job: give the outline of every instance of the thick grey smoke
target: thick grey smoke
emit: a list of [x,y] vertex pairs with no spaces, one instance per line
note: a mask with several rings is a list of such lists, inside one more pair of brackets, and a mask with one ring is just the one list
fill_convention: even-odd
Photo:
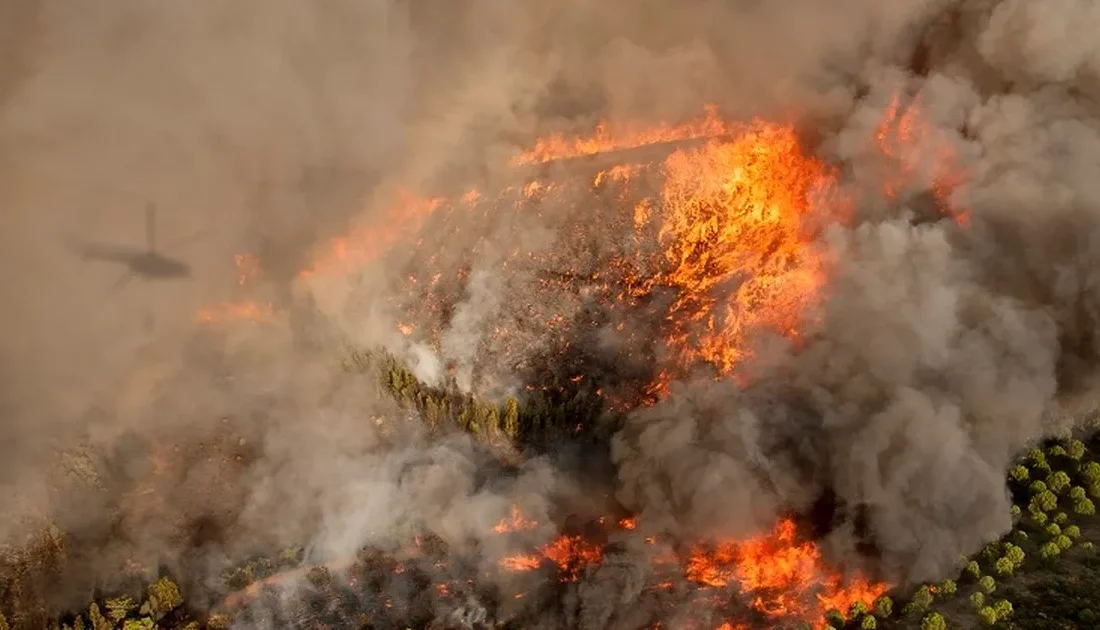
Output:
[[873,205],[860,207],[854,227],[830,229],[821,245],[836,264],[818,325],[809,329],[804,347],[756,365],[758,384],[746,391],[731,386],[693,385],[662,405],[637,415],[616,439],[622,500],[668,529],[739,535],[768,526],[785,507],[805,508],[825,488],[864,511],[882,556],[879,569],[892,580],[934,580],[949,571],[957,560],[1011,527],[1004,475],[1013,457],[1031,441],[1070,429],[1096,402],[1096,316],[1100,298],[1094,269],[1098,191],[1086,173],[1100,163],[1099,109],[1093,99],[1096,47],[1079,41],[1056,46],[1047,33],[1072,13],[1039,15],[1029,3],[963,3],[941,18],[926,37],[927,75],[914,77],[905,69],[870,65],[860,73],[868,94],[825,145],[849,170],[850,182],[874,184],[882,154],[861,154],[893,93],[913,99],[940,142],[949,141],[970,179],[953,201],[971,209],[966,229],[950,221],[912,223],[925,212],[938,157],[915,146],[924,180],[889,218]]
[[[445,7],[400,1],[183,3],[116,2],[106,8],[43,0],[0,8],[0,173],[7,222],[0,241],[2,407],[7,435],[2,482],[76,534],[68,606],[126,559],[187,569],[198,584],[247,552],[307,541],[318,561],[344,557],[365,544],[386,547],[408,530],[433,533],[455,549],[499,556],[486,530],[515,502],[544,524],[529,540],[548,540],[558,501],[605,502],[544,459],[497,477],[493,456],[465,437],[428,438],[405,413],[333,365],[333,349],[302,344],[301,331],[278,326],[226,334],[194,330],[197,308],[236,297],[234,254],[256,251],[262,263],[257,295],[279,301],[307,295],[341,339],[392,349],[427,383],[451,383],[492,398],[521,392],[540,361],[568,340],[556,326],[597,312],[603,289],[592,278],[637,248],[628,225],[600,219],[611,201],[569,191],[545,193],[562,214],[475,215],[431,224],[355,274],[289,285],[331,235],[383,222],[398,189],[492,192],[514,183],[505,159],[538,133],[588,129],[595,120],[677,120],[713,101],[731,118],[793,120],[840,171],[842,190],[880,190],[891,167],[873,147],[877,127],[897,95],[918,105],[927,135],[906,146],[907,187],[892,198],[863,197],[849,226],[827,228],[816,246],[833,265],[827,295],[798,348],[762,336],[748,389],[702,377],[675,385],[666,401],[630,415],[613,441],[615,498],[639,516],[640,534],[668,533],[679,539],[751,535],[830,492],[864,520],[881,555],[871,569],[895,581],[935,578],[1011,524],[1003,476],[1012,456],[1033,440],[1066,429],[1093,401],[1097,352],[1099,195],[1092,175],[1100,164],[1100,51],[1090,38],[1097,13],[1087,2],[957,1],[736,2],[448,2]],[[658,611],[687,611],[690,597],[671,604],[644,592],[650,549],[628,536],[555,607],[536,601],[519,618],[548,627],[636,627]],[[114,284],[124,269],[81,261],[66,245],[76,240],[142,246],[142,208],[156,204],[160,244],[193,268],[188,282]],[[585,339],[625,372],[646,363],[662,295],[649,310],[605,316]],[[955,188],[951,205],[968,208],[968,226],[928,219],[946,145],[967,181]],[[429,267],[458,272],[439,284],[449,310],[428,310],[406,277]],[[826,540],[832,561],[860,564],[848,551],[864,533],[849,522]],[[57,489],[53,477],[93,468],[102,487],[93,494]],[[399,323],[422,331],[406,338]]]

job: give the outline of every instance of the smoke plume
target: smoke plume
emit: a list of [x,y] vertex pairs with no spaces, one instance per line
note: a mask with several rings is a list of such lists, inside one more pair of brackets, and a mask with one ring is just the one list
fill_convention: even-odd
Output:
[[[827,495],[837,505],[820,542],[831,565],[895,584],[937,579],[1012,526],[1004,473],[1022,448],[1074,428],[1098,402],[1100,259],[1100,49],[1093,41],[1100,15],[1085,1],[984,0],[799,2],[681,2],[460,0],[431,6],[405,1],[158,3],[122,0],[94,10],[54,0],[28,0],[0,8],[0,174],[7,221],[1,237],[0,403],[8,438],[0,451],[1,482],[23,507],[0,526],[4,541],[25,542],[30,517],[43,514],[72,536],[64,578],[39,609],[16,611],[28,626],[112,583],[124,562],[168,567],[197,592],[217,593],[218,572],[251,554],[304,543],[309,562],[340,562],[366,546],[397,554],[410,536],[430,535],[449,560],[447,581],[491,574],[464,596],[470,607],[441,604],[394,576],[380,591],[430,611],[426,620],[472,627],[491,618],[531,627],[630,628],[685,619],[697,602],[682,578],[672,593],[653,594],[655,537],[681,545],[762,535],[788,514],[811,514]],[[670,314],[689,307],[674,281],[650,283],[666,234],[637,226],[652,207],[625,205],[622,186],[589,185],[604,156],[514,166],[509,160],[540,138],[589,132],[599,120],[644,126],[696,116],[710,103],[726,122],[788,124],[815,173],[831,183],[807,194],[808,253],[824,281],[819,298],[797,303],[797,337],[764,327],[745,331],[736,376],[715,374],[715,359],[684,365],[667,340]],[[606,474],[580,446],[502,465],[499,451],[460,433],[427,431],[416,414],[339,366],[341,344],[387,349],[425,383],[503,403],[554,382],[590,382],[614,412]],[[492,573],[510,544],[491,532],[515,504],[538,526],[513,535],[529,546],[542,544],[604,514],[636,516],[638,529],[602,533],[603,561],[564,586],[537,590],[546,573]],[[109,262],[81,260],[72,242],[144,248],[146,205],[156,207],[158,248],[191,268],[184,281],[147,280]],[[196,312],[244,296],[286,316],[260,328],[197,325]],[[671,177],[670,151],[707,151],[691,138],[662,148],[628,147],[612,158],[657,168],[629,181],[660,202],[658,176]],[[748,279],[708,286],[714,304],[737,296]],[[239,280],[242,253],[256,256],[259,271]],[[334,249],[343,252],[341,274],[325,267]],[[684,338],[699,346],[699,330],[685,323]]]

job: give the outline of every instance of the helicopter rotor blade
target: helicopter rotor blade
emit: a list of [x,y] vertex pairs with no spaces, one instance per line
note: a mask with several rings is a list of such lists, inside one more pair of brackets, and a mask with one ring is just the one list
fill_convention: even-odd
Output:
[[155,204],[149,203],[146,208],[146,240],[149,253],[155,253],[156,251],[155,213]]

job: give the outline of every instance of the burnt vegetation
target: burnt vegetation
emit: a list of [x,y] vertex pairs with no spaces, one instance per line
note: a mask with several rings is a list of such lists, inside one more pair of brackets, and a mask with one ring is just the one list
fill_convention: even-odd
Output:
[[[556,608],[555,619],[579,619],[586,615],[579,596],[587,580],[598,579],[598,565],[558,564],[544,557],[505,587],[478,579],[477,550],[456,553],[431,534],[412,536],[409,546],[399,551],[368,548],[340,562],[313,566],[304,548],[290,548],[254,557],[223,573],[219,586],[189,594],[179,586],[188,576],[164,576],[144,586],[129,577],[81,610],[59,611],[50,606],[49,587],[71,565],[66,532],[48,526],[23,548],[4,550],[0,596],[7,617],[0,617],[0,628],[47,627],[52,629],[139,630],[250,627],[351,628],[527,628]],[[1017,515],[1016,528],[972,558],[961,560],[956,578],[894,591],[870,604],[829,611],[818,627],[842,629],[971,627],[974,623],[1003,628],[1076,628],[1093,624],[1100,612],[1094,581],[1099,561],[1094,541],[1100,536],[1094,501],[1100,501],[1100,441],[1085,434],[1048,441],[1023,454],[1007,476]],[[579,448],[596,459],[620,416],[595,393],[599,383],[567,380],[494,404],[445,386],[427,387],[388,353],[353,350],[343,358],[343,369],[355,376],[375,380],[432,432],[465,431],[489,447],[500,446],[503,461],[516,450],[557,454]],[[575,514],[564,520],[563,536],[597,549],[603,564],[614,565],[622,552],[611,521]],[[859,527],[859,507],[843,506],[827,491],[807,514],[799,515],[799,535],[816,539],[849,518]],[[735,621],[749,627],[772,627],[774,621],[747,607],[739,608],[734,597],[713,625]],[[680,601],[706,597],[707,588],[685,591],[679,585],[652,597]],[[196,524],[194,536],[213,536],[218,527]],[[642,616],[632,622],[647,628],[659,620]],[[860,552],[875,553],[870,541]],[[187,603],[190,594],[200,605]],[[525,615],[538,610],[539,619]]]

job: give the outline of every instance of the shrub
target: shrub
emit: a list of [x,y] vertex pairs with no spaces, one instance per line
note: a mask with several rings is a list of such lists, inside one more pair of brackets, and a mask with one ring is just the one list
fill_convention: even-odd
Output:
[[838,628],[844,627],[846,621],[842,613],[836,609],[830,609],[825,613],[825,618],[828,623]]
[[1029,478],[1029,473],[1026,467],[1018,464],[1012,467],[1009,472],[1009,476],[1014,480],[1020,483],[1028,482]]
[[1062,446],[1058,445],[1051,445],[1047,450],[1047,455],[1053,457],[1063,457],[1067,456],[1067,451]]
[[1047,542],[1040,547],[1040,554],[1043,559],[1050,560],[1060,555],[1061,549],[1055,542]]
[[1090,541],[1085,541],[1079,545],[1079,548],[1086,553],[1090,553],[1094,551],[1095,547],[1094,543]]
[[1021,543],[1026,542],[1030,538],[1028,534],[1021,530],[1015,530],[1012,534],[1016,542]]
[[847,618],[850,620],[855,620],[860,618],[868,613],[867,605],[861,601],[857,601],[849,609]]
[[1033,449],[1028,455],[1028,459],[1030,463],[1034,465],[1039,464],[1046,464],[1046,459],[1045,455],[1042,450],[1038,449]]
[[985,606],[981,608],[978,613],[979,618],[984,625],[991,626],[995,625],[998,620],[996,612],[992,607]]
[[1088,484],[1093,484],[1100,483],[1100,463],[1093,461],[1086,463],[1081,472],[1081,478]]
[[1032,504],[1036,506],[1037,509],[1032,511],[1048,512],[1057,508],[1057,497],[1053,491],[1046,490],[1036,495],[1032,498]]
[[1068,515],[1064,512],[1057,512],[1052,518],[1053,522],[1059,526],[1064,525],[1068,522]]
[[933,595],[930,588],[926,585],[924,585],[917,589],[912,598],[911,602],[921,609],[927,609],[933,602]]
[[1015,518],[1020,517],[1022,512],[1019,505],[1013,504],[1010,508],[1010,512],[1014,519]]
[[985,599],[984,593],[980,591],[974,591],[968,599],[970,603],[975,609],[980,609],[983,605],[984,607]]
[[1082,458],[1085,454],[1086,449],[1085,445],[1081,440],[1073,439],[1068,444],[1066,450],[1069,457],[1078,460]]
[[901,616],[907,619],[917,618],[924,610],[917,603],[910,601],[901,609]]
[[982,591],[987,594],[992,594],[996,589],[996,584],[994,578],[991,576],[986,575],[979,580],[978,584]]
[[1027,458],[1031,469],[1044,474],[1049,473],[1051,469],[1046,457],[1042,450],[1038,449],[1033,449]]
[[990,543],[989,543],[983,548],[982,553],[983,557],[988,560],[991,561],[995,560],[1000,554],[1000,541],[995,541]]
[[980,566],[977,561],[970,560],[964,569],[964,573],[968,575],[976,580],[981,577],[981,571]]
[[942,615],[936,612],[931,612],[922,619],[920,626],[921,630],[946,630],[946,623]]

